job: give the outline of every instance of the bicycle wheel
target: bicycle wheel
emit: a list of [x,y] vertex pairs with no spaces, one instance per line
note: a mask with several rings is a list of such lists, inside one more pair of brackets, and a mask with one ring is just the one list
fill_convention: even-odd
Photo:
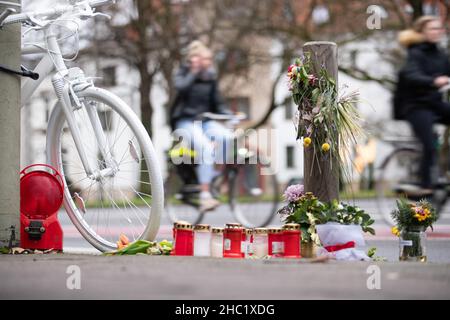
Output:
[[420,185],[420,177],[419,172],[421,154],[419,150],[411,148],[402,148],[394,150],[390,155],[388,155],[381,165],[379,175],[376,183],[377,201],[378,209],[380,214],[387,223],[391,225],[395,224],[390,215],[391,211],[396,208],[396,200],[400,197],[404,196],[408,193],[408,198],[412,200],[418,200],[420,196],[416,199],[412,196]]
[[121,234],[127,235],[130,240],[144,239],[153,240],[158,232],[164,200],[162,177],[155,152],[149,136],[138,117],[122,100],[105,90],[97,88],[89,88],[77,94],[83,106],[73,112],[79,128],[89,162],[93,170],[103,170],[106,165],[96,141],[93,128],[89,120],[86,108],[95,108],[100,118],[106,139],[106,152],[110,154],[117,163],[118,171],[110,177],[91,178],[87,176],[70,133],[67,127],[63,110],[60,105],[56,105],[50,120],[47,138],[47,158],[59,171],[64,179],[64,206],[72,222],[85,239],[100,251],[109,251],[117,248],[116,242]]
[[164,184],[165,194],[165,210],[171,222],[173,223],[177,221],[186,221],[194,225],[200,223],[205,215],[198,210],[199,206],[198,204],[199,186],[197,185],[186,185],[180,177],[173,166],[174,165],[169,164],[169,172]]
[[278,182],[275,174],[271,171],[270,166],[267,162],[259,158],[254,164],[246,164],[233,166],[227,169],[229,205],[234,216],[238,222],[248,228],[261,227],[268,225],[273,219],[278,208],[279,200]]

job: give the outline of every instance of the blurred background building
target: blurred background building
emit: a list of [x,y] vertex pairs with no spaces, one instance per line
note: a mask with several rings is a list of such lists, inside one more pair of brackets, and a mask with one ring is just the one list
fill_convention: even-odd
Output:
[[[408,124],[391,120],[391,92],[394,88],[396,71],[401,64],[404,53],[395,40],[397,32],[409,26],[414,18],[423,14],[439,15],[447,22],[450,3],[446,1],[379,1],[374,9],[372,1],[322,0],[253,0],[245,1],[225,0],[221,1],[193,0],[121,0],[114,6],[103,8],[114,17],[110,20],[98,18],[88,31],[79,34],[80,51],[75,63],[84,69],[87,76],[97,76],[96,85],[110,89],[128,103],[139,116],[150,133],[164,168],[166,151],[171,147],[170,130],[167,123],[168,111],[175,94],[172,82],[173,73],[183,60],[184,49],[191,40],[200,39],[213,49],[222,92],[231,110],[243,112],[249,117],[242,124],[243,128],[272,130],[272,139],[259,139],[258,146],[271,157],[280,182],[284,185],[293,179],[301,179],[303,175],[303,154],[301,142],[295,140],[295,108],[287,88],[286,68],[301,52],[302,45],[307,41],[320,40],[335,41],[339,47],[339,84],[343,91],[360,90],[361,101],[358,107],[365,120],[368,137],[355,152],[355,162],[358,166],[354,176],[354,188],[371,189],[377,165],[390,150],[390,145],[382,140],[388,136],[411,135]],[[56,100],[48,80],[22,112],[22,166],[45,161],[45,144],[46,124]],[[57,1],[24,1],[24,9],[34,10]],[[367,22],[372,16],[379,25]],[[36,60],[30,59],[25,64],[32,66]],[[32,39],[32,31],[23,40]]]

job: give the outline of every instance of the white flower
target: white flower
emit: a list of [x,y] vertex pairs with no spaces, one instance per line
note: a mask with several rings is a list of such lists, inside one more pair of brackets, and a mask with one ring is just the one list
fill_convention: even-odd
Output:
[[306,214],[308,218],[310,224],[313,225],[314,225],[316,220],[318,220],[309,212],[306,213]]
[[344,208],[345,207],[341,204],[340,203],[337,207],[338,210],[343,210]]

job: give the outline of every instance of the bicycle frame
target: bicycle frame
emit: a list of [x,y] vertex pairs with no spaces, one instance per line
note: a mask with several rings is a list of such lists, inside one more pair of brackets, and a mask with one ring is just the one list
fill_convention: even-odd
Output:
[[[91,167],[86,155],[81,136],[80,131],[76,123],[73,111],[72,99],[76,99],[76,88],[72,86],[70,73],[76,73],[78,84],[82,83],[87,84],[81,90],[87,86],[93,86],[84,77],[84,75],[79,68],[74,68],[68,69],[65,62],[55,35],[53,35],[47,27],[44,31],[46,41],[45,46],[35,45],[31,45],[22,49],[22,56],[31,54],[42,53],[44,54],[34,70],[40,76],[38,80],[27,79],[22,82],[22,95],[21,106],[26,104],[45,78],[47,78],[55,69],[56,71],[52,77],[52,81],[56,94],[58,98],[58,102],[52,112],[57,108],[62,107],[64,112],[65,117],[83,166],[86,173],[89,178],[98,180],[106,176],[114,175],[117,171],[117,165],[111,154],[106,150],[106,140],[97,111],[95,110],[95,106],[90,106],[82,103],[82,107],[86,108],[90,122],[94,131],[95,137],[101,153],[106,162],[107,166],[105,169],[94,171]],[[49,127],[53,125],[49,121]],[[54,117],[49,118],[54,120]]]

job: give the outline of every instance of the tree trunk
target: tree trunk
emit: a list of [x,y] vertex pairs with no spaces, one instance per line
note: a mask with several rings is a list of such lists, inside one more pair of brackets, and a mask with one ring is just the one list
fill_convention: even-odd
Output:
[[[314,154],[313,148],[305,148],[304,153],[304,183],[305,191],[314,193],[321,201],[327,202],[339,198],[339,170],[338,159],[329,160],[330,153],[324,154],[317,152]],[[302,47],[305,54],[310,53],[313,66],[316,76],[321,68],[325,68],[330,76],[337,82],[337,47],[335,43],[329,42],[308,42]]]
[[413,9],[413,18],[414,20],[418,18],[423,15],[423,1],[421,0],[408,0],[409,3]]
[[[141,120],[150,137],[152,137],[152,119],[153,111],[150,98],[151,88],[152,82],[152,78],[148,71],[147,64],[147,59],[142,59],[138,65],[138,68],[141,82],[139,87],[140,97],[140,104]],[[151,194],[151,189],[149,183],[148,174],[148,170],[146,162],[141,162],[140,185],[139,190],[144,193]]]

